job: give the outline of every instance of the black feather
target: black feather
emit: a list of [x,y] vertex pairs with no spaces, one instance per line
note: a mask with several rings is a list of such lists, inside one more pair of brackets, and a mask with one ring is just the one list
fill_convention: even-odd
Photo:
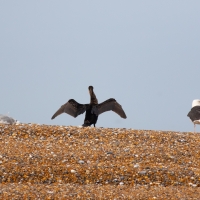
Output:
[[63,113],[66,113],[76,118],[79,115],[84,113],[89,104],[80,104],[73,99],[70,99],[69,101],[60,107],[52,117],[51,119],[53,119],[59,115]]
[[66,103],[60,107],[52,117],[51,119],[53,119],[59,115],[63,113],[66,113],[74,117],[76,117],[81,114],[82,114],[86,111],[84,122],[83,126],[89,126],[93,124],[95,128],[95,125],[98,119],[98,116],[104,112],[112,110],[113,111],[123,118],[126,118],[126,115],[122,107],[115,99],[111,98],[99,104],[95,94],[93,90],[93,86],[89,86],[90,100],[90,104],[80,104],[73,99],[71,99]]
[[190,111],[187,116],[193,121],[198,120],[200,119],[200,106],[194,106]]
[[123,118],[127,118],[125,113],[123,109],[122,108],[122,107],[115,99],[111,98],[99,104],[98,105],[98,115],[102,114],[104,112],[112,110],[113,111]]

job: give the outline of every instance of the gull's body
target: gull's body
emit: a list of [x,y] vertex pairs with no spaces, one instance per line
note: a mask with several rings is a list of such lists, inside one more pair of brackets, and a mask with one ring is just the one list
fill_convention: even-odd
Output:
[[12,124],[16,123],[16,120],[15,120],[11,117],[4,115],[0,115],[0,124]]
[[197,100],[193,100],[192,105],[192,107],[190,111],[187,116],[189,117],[194,124],[194,131],[195,133],[195,128],[196,124],[200,124],[200,100],[196,99]]

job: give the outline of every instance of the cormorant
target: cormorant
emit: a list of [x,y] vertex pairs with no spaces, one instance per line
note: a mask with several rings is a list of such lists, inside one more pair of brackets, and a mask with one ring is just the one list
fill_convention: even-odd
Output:
[[190,111],[187,116],[189,117],[194,124],[194,134],[195,132],[195,128],[196,124],[200,124],[200,100],[196,99],[197,100],[193,100],[192,105],[192,107]]
[[80,104],[73,99],[71,99],[66,103],[60,107],[52,117],[51,119],[53,119],[59,115],[63,113],[66,113],[76,118],[78,115],[82,114],[86,111],[84,123],[82,126],[89,126],[93,124],[95,128],[96,121],[97,123],[98,116],[104,112],[112,110],[123,118],[127,118],[125,113],[121,106],[115,99],[111,98],[99,104],[95,94],[93,90],[93,86],[89,86],[88,89],[89,89],[90,99],[90,104]]

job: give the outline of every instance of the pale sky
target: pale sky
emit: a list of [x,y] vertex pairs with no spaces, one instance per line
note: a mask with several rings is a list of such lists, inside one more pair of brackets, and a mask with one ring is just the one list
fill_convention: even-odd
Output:
[[[162,1],[158,0],[124,1],[115,0],[87,1],[70,1],[62,0],[58,1],[46,0],[41,1],[9,0],[10,1],[0,1],[0,80],[1,87],[0,94],[0,114],[6,114],[24,123],[35,123],[53,125],[82,125],[85,115],[80,115],[76,119],[64,113],[51,121],[52,116],[58,108],[72,98],[81,103],[89,103],[90,99],[88,91],[88,85],[94,86],[94,91],[100,103],[109,98],[115,98],[122,106],[127,115],[127,119],[123,119],[113,112],[107,112],[99,116],[96,127],[114,127],[152,130],[193,131],[193,124],[187,116],[192,104],[192,99],[200,99],[200,0],[172,0]],[[200,132],[200,126],[197,126],[196,130]]]

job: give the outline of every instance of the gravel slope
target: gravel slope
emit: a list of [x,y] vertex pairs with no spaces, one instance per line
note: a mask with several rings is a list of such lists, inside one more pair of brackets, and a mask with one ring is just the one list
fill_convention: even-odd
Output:
[[143,130],[104,128],[53,126],[30,124],[19,124],[17,125],[0,125],[0,199],[110,199],[200,199],[200,138],[199,134],[167,131],[161,131]]

